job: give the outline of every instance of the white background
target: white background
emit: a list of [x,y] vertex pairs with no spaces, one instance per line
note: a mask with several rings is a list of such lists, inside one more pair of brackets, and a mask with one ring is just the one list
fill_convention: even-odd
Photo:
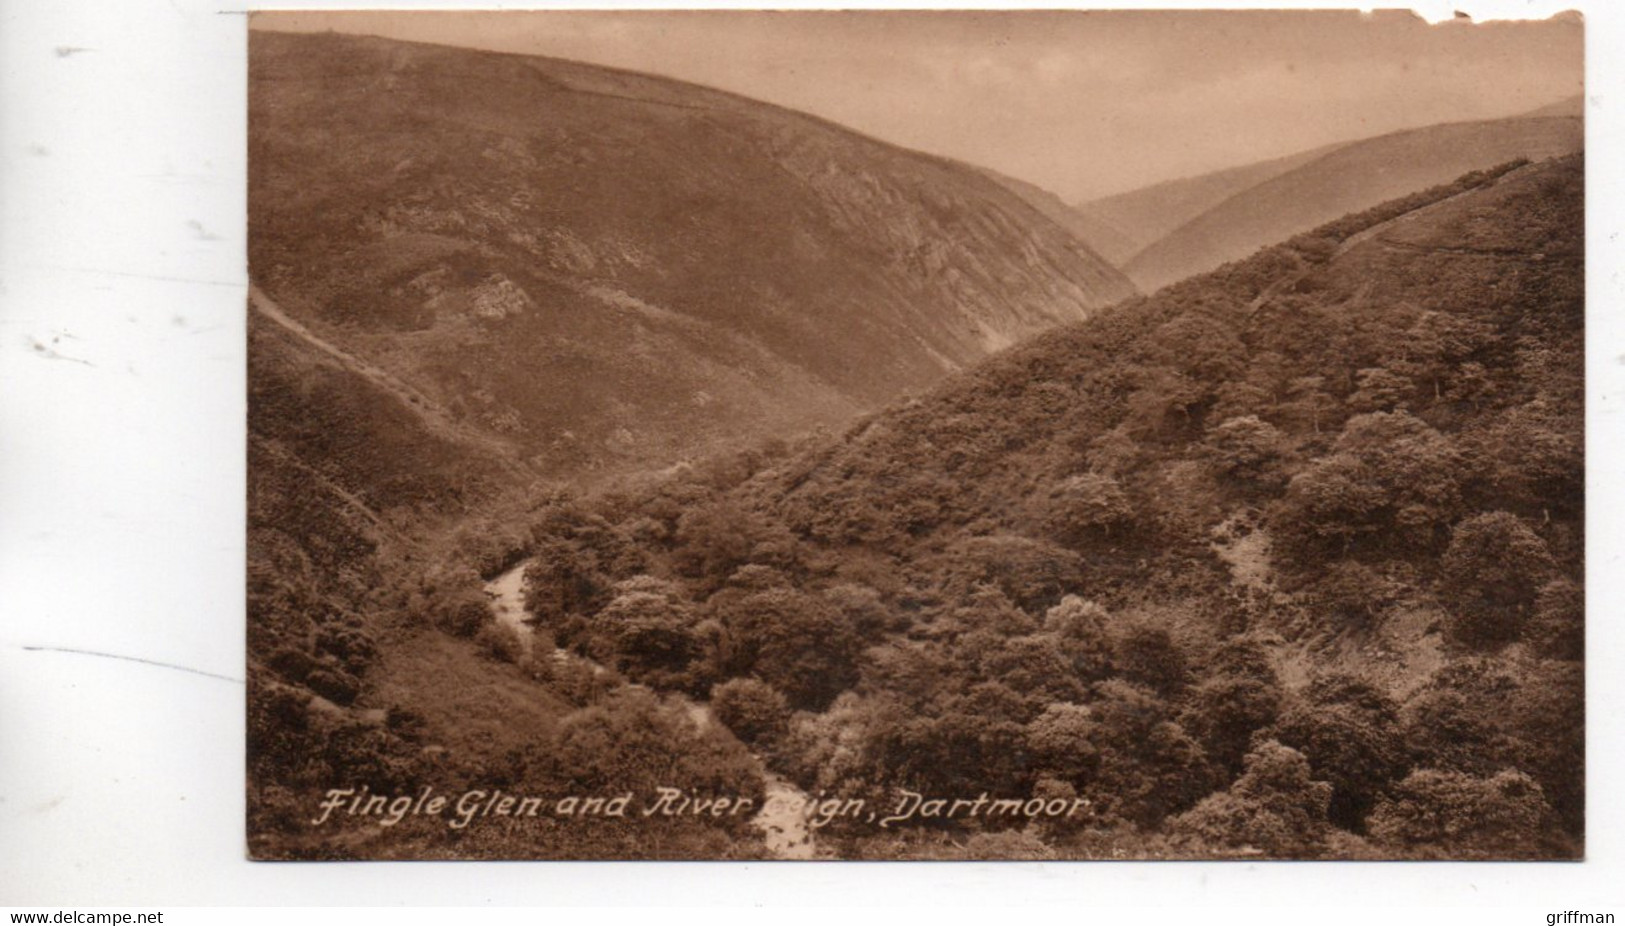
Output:
[[[1117,907],[1194,906],[1225,923],[1263,905],[1322,911],[1329,905],[1481,907],[1490,921],[1544,922],[1544,911],[1625,911],[1619,721],[1621,448],[1618,418],[1625,381],[1625,339],[1621,339],[1619,117],[1625,98],[1618,61],[1625,12],[1602,3],[1427,3],[1430,19],[1462,7],[1479,19],[1581,8],[1588,12],[1589,512],[1590,767],[1589,860],[1579,864],[765,864],[255,864],[243,860],[243,588],[245,396],[245,20],[241,6],[192,0],[0,1],[0,905],[363,904],[983,904],[1066,903],[1081,917]],[[133,656],[183,670],[62,650]],[[1256,6],[1351,6],[1324,2]]]

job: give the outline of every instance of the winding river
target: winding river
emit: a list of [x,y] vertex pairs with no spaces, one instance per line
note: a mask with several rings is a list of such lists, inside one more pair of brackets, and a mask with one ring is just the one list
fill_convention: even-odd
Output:
[[[752,752],[752,756],[761,768],[766,794],[764,805],[751,820],[752,825],[762,833],[765,844],[775,859],[810,860],[818,857],[812,828],[808,826],[805,811],[810,802],[809,796],[788,780],[768,769],[762,755]],[[492,600],[496,620],[516,630],[525,656],[533,655],[534,637],[523,602],[523,575],[529,561],[516,565],[487,583],[484,590]],[[708,704],[675,693],[667,693],[662,696],[670,703],[681,706],[701,731],[718,722]],[[605,671],[603,667],[580,656],[562,649],[555,649],[550,657],[557,661],[577,661],[589,664],[598,672]]]

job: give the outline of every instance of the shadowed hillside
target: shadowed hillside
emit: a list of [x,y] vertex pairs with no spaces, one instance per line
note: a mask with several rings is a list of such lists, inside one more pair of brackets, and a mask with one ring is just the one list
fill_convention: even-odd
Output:
[[[1270,243],[1306,231],[1346,213],[1368,208],[1388,199],[1443,182],[1462,173],[1522,157],[1535,160],[1572,153],[1584,147],[1583,121],[1576,115],[1567,114],[1441,125],[1401,132],[1336,147],[1237,192],[1147,246],[1122,267],[1146,291],[1245,256]],[[1566,113],[1572,104],[1557,104],[1558,111]]]
[[711,696],[721,719],[806,790],[844,796],[1017,796],[1089,803],[1088,820],[1021,823],[936,817],[888,831],[836,821],[819,838],[846,858],[1171,857],[1515,858],[1576,856],[1583,840],[1583,159],[1575,156],[1536,164],[1515,161],[1348,216],[1226,267],[1028,340],[916,399],[863,419],[838,438],[785,459],[676,478],[644,496],[603,499],[597,533],[583,539],[562,520],[527,575],[530,608],[546,635],[649,684]]

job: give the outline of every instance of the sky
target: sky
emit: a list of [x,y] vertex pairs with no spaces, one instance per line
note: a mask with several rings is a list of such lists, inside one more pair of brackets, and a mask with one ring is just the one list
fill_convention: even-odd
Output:
[[699,10],[693,11],[399,12],[391,11],[257,13],[252,28],[338,31],[573,59],[683,79],[809,112],[890,142],[988,167],[1044,187],[1075,203],[1156,183],[1410,127],[1517,114],[1582,93],[1583,27],[1576,16],[1538,22],[1448,22],[1435,26],[1405,12],[1303,11],[778,11]]

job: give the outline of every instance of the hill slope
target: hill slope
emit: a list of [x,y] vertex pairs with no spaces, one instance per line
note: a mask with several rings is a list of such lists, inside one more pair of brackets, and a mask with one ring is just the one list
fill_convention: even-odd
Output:
[[891,147],[805,116],[695,86],[566,62],[346,36],[255,33],[251,51],[251,267],[255,283],[289,315],[321,337],[393,375],[454,416],[497,435],[546,472],[670,460],[726,440],[832,422],[906,389],[916,389],[1040,328],[1077,318],[1133,292],[1126,279],[1001,187],[957,165]]
[[1119,267],[1144,246],[1144,241],[1131,236],[1094,213],[1084,209],[1070,207],[1056,195],[1036,185],[1004,175],[990,169],[980,168],[982,172],[1021,198],[1049,219],[1072,233],[1074,237],[1113,265]]
[[605,566],[603,536],[586,543],[559,531],[527,578],[537,619],[560,640],[654,685],[715,691],[724,716],[809,792],[1086,798],[1093,816],[1079,825],[930,819],[889,832],[835,824],[819,837],[847,857],[1552,857],[1578,854],[1583,830],[1583,162],[1577,157],[1480,172],[1340,220],[1245,260],[1036,338],[948,381],[929,395],[864,419],[835,441],[724,479],[680,477],[642,500],[619,497],[602,509],[613,537],[642,551],[637,566]]
[[[1086,218],[1117,231],[1122,239],[1113,241],[1115,258],[1103,251],[1119,267],[1125,266],[1132,257],[1181,226],[1234,195],[1318,158],[1339,146],[1332,145],[1283,157],[1191,177],[1170,181],[1074,205],[1073,210]],[[1095,240],[1085,237],[1083,241],[1093,245]],[[1125,244],[1130,252],[1121,253]]]
[[1266,245],[1306,231],[1346,213],[1369,208],[1385,200],[1440,183],[1466,172],[1522,157],[1536,160],[1576,152],[1584,146],[1582,119],[1572,116],[1534,116],[1478,122],[1448,124],[1394,133],[1334,148],[1236,193],[1150,244],[1123,266],[1136,283],[1149,290],[1245,256]]

